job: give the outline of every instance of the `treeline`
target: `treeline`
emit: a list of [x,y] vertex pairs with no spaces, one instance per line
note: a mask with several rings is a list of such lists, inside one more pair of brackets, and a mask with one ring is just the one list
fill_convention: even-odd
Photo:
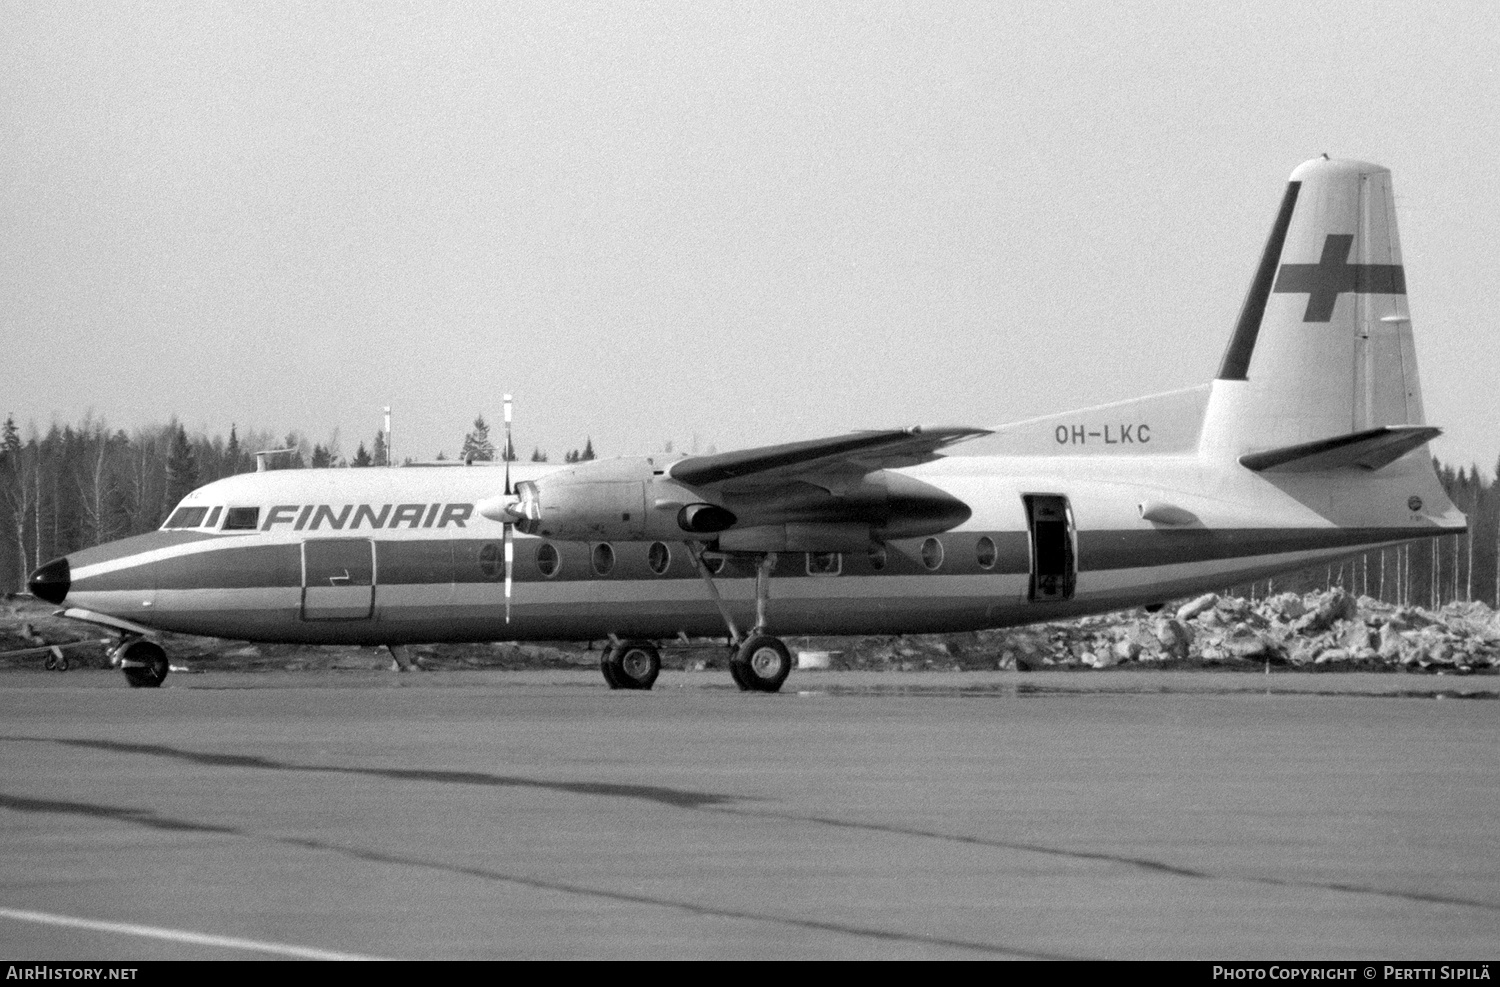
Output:
[[[48,559],[110,540],[155,530],[185,493],[211,481],[256,469],[255,451],[277,448],[288,451],[270,458],[270,468],[385,466],[385,437],[379,432],[368,448],[362,441],[352,457],[342,456],[336,435],[327,445],[310,443],[296,431],[279,439],[271,433],[231,428],[228,437],[189,434],[178,421],[130,432],[108,429],[104,422],[87,416],[79,425],[54,425],[44,434],[23,438],[12,417],[0,427],[0,593],[22,589],[30,571]],[[1338,587],[1393,603],[1430,607],[1457,600],[1482,600],[1500,609],[1497,546],[1500,536],[1500,492],[1476,467],[1458,468],[1434,462],[1439,478],[1455,504],[1469,516],[1469,532],[1463,536],[1426,539],[1231,589],[1243,596]],[[507,452],[490,442],[483,418],[466,437],[461,456],[478,460],[504,458]],[[595,458],[591,441],[564,456],[567,463]],[[532,461],[547,461],[539,448],[531,456]]]

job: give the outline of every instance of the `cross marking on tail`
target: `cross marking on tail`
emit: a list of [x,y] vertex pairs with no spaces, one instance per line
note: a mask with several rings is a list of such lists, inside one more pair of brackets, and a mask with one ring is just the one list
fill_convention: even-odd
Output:
[[1320,260],[1317,264],[1281,264],[1273,293],[1307,293],[1309,297],[1303,322],[1330,322],[1338,294],[1350,292],[1360,294],[1405,294],[1404,268],[1400,265],[1352,264],[1346,263],[1355,237],[1348,234],[1327,234]]

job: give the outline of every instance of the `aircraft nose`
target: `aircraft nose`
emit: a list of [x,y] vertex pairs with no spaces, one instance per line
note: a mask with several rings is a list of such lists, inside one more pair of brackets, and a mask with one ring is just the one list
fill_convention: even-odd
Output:
[[61,604],[69,591],[71,583],[69,562],[65,556],[51,561],[37,569],[30,577],[28,588],[33,596],[52,604]]

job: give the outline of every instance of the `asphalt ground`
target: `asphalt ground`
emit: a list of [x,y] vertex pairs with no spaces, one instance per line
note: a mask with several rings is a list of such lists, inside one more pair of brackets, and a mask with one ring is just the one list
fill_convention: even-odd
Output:
[[902,958],[1495,959],[1500,956],[1500,678],[1355,674],[795,673],[781,695],[741,695],[721,672],[666,673],[651,693],[610,692],[594,674],[557,672],[174,674],[162,690],[128,690],[117,672],[78,670],[0,675],[0,960],[327,957],[463,958]]

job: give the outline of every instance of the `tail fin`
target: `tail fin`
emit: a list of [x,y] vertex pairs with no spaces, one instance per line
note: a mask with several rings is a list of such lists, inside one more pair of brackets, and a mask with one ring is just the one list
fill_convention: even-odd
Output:
[[1421,426],[1424,421],[1389,170],[1377,165],[1324,158],[1304,163],[1292,173],[1265,250],[1208,401],[1200,447],[1207,454],[1235,457],[1312,444],[1393,426]]

